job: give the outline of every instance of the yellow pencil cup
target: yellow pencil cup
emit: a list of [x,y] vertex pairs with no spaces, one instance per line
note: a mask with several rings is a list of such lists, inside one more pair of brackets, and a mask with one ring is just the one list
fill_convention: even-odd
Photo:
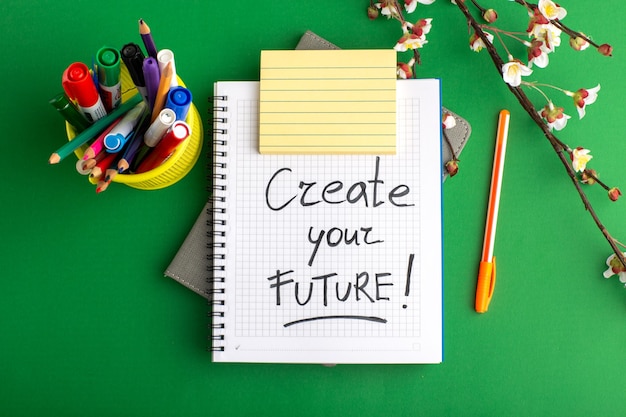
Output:
[[[119,174],[113,178],[112,182],[122,183],[134,188],[145,190],[153,190],[162,188],[172,185],[184,177],[193,167],[197,161],[201,152],[203,133],[202,123],[197,109],[192,102],[185,121],[191,128],[191,136],[180,144],[174,152],[163,164],[152,170],[139,174]],[[122,101],[125,101],[137,93],[135,86],[126,67],[122,64],[121,69]],[[66,122],[66,132],[69,141],[77,135],[72,125]],[[81,160],[84,153],[84,148],[79,148],[74,153]],[[182,80],[178,78],[179,85],[184,86]],[[95,183],[91,178],[90,182]]]

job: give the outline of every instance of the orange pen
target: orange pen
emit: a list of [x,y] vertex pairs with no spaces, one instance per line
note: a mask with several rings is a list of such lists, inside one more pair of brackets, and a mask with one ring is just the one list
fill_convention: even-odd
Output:
[[483,313],[487,311],[493,294],[496,278],[496,259],[493,255],[500,196],[508,132],[510,113],[506,110],[501,110],[499,114],[496,142],[487,214],[483,247],[477,283],[475,305],[475,310],[479,313]]

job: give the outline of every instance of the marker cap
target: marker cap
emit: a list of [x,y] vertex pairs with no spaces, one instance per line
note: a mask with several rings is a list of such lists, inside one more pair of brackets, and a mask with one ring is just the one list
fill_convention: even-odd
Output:
[[168,159],[179,145],[189,137],[191,133],[191,129],[189,125],[183,121],[176,121],[166,133],[158,144],[146,158],[141,162],[137,168],[136,173],[142,173],[153,169]]
[[110,135],[110,134],[104,137],[104,145],[108,152],[116,152],[120,150],[122,146],[126,143],[126,137],[121,134],[116,134]]
[[496,259],[494,256],[491,262],[481,261],[479,267],[479,272],[477,285],[475,303],[475,310],[479,313],[483,313],[487,311],[494,291],[496,279]]
[[96,60],[98,71],[98,80],[100,84],[107,86],[113,86],[120,82],[120,54],[116,49],[105,46],[98,50],[96,56]]
[[169,62],[171,64],[172,76],[170,83],[171,88],[178,86],[178,81],[177,81],[175,61],[174,54],[172,50],[168,49],[161,49],[157,55],[157,59],[158,63],[161,73],[162,73]]
[[145,82],[143,72],[143,65],[144,55],[139,45],[132,43],[128,43],[121,48],[121,58],[127,67],[132,80],[137,87],[145,87]]
[[76,100],[81,107],[89,107],[95,105],[99,99],[99,95],[92,78],[91,77],[89,69],[84,63],[78,62],[74,62],[63,72],[62,83],[63,87],[71,100]]
[[48,101],[63,117],[69,123],[79,132],[87,128],[90,124],[88,121],[69,100],[69,99],[65,93],[60,93]]
[[167,134],[163,139],[164,144],[168,143],[177,145],[185,139],[191,134],[191,128],[186,122],[182,121],[176,121],[169,130]]
[[160,141],[169,128],[173,125],[176,120],[176,115],[173,110],[168,108],[164,108],[159,114],[157,118],[152,123],[147,130],[144,135],[144,142],[147,146],[151,147],[155,147]]
[[192,96],[191,92],[187,89],[183,87],[176,87],[169,90],[166,101],[165,108],[170,108],[175,112],[176,116],[176,120],[185,120],[192,101]]

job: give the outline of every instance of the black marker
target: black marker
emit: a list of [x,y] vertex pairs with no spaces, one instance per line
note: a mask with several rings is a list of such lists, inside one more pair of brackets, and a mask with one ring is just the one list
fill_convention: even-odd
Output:
[[143,62],[145,57],[139,45],[132,43],[128,43],[122,47],[120,52],[122,60],[126,66],[133,82],[144,99],[147,104],[148,102],[148,98],[143,69]]

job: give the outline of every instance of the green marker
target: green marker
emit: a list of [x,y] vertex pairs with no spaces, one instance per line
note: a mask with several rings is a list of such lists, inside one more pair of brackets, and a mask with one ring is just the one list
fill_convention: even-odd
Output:
[[100,133],[114,121],[134,107],[143,100],[142,96],[140,94],[136,94],[120,105],[112,112],[101,118],[96,121],[73,139],[69,141],[51,155],[48,162],[51,164],[56,164],[87,142]]
[[107,111],[110,112],[120,104],[121,100],[120,58],[120,54],[118,50],[110,47],[101,47],[96,54],[96,62],[98,81],[100,89],[100,95]]
[[89,122],[70,101],[65,93],[59,93],[48,102],[61,114],[63,118],[73,126],[78,134],[89,126],[91,126]]

